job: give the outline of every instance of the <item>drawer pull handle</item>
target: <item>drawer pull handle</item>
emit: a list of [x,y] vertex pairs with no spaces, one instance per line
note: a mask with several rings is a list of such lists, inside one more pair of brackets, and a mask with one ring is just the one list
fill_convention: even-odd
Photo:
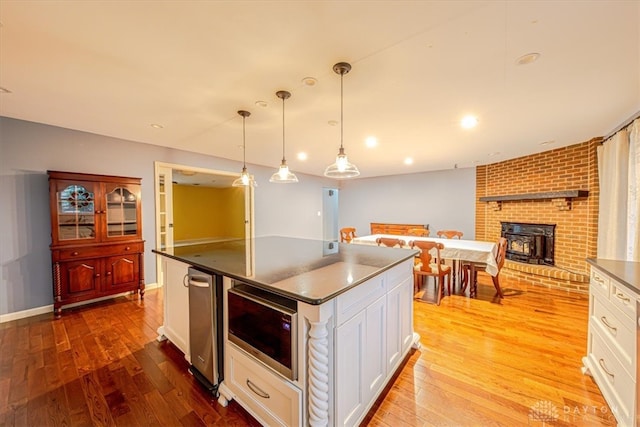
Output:
[[599,359],[599,364],[602,369],[606,374],[612,378],[614,378],[615,375],[612,373],[605,367],[604,361],[601,357],[601,359]]
[[616,297],[623,301],[623,302],[628,303],[630,302],[630,298],[625,296],[624,294],[620,293],[615,293]]
[[76,256],[80,254],[76,251],[74,251],[73,253],[72,251],[72,256]]
[[126,248],[125,246],[125,251],[129,251],[130,249],[130,248],[128,245]]
[[618,331],[617,330],[617,328],[609,324],[605,316],[603,316],[602,315],[601,320],[603,324],[614,332]]
[[246,381],[247,386],[256,394],[261,397],[266,399],[270,398],[269,394],[263,391],[249,380],[248,378]]
[[600,284],[604,284],[604,280],[597,276],[593,276],[594,281],[598,282]]

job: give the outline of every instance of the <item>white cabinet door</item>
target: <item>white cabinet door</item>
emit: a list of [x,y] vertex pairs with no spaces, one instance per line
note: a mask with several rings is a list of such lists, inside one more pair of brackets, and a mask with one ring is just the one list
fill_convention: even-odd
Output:
[[167,338],[185,354],[185,358],[190,362],[189,329],[189,295],[188,288],[184,284],[185,277],[188,273],[189,265],[166,257],[162,257],[164,301],[164,322],[157,332]]
[[387,331],[386,366],[388,372],[392,372],[401,362],[404,354],[413,341],[413,329],[412,327],[413,315],[412,295],[413,291],[411,277],[409,277],[400,284],[391,290],[387,296],[387,314],[386,327]]
[[[398,288],[400,296],[399,304],[400,324],[400,332],[401,352],[404,356],[414,341],[413,316],[413,279],[412,275],[409,275]],[[400,363],[401,359],[397,362]]]
[[386,357],[387,334],[386,317],[386,297],[382,297],[372,304],[366,309],[366,319],[364,360],[362,361],[364,370],[363,385],[365,392],[365,402],[369,402],[381,390],[385,383],[387,370]]
[[340,349],[336,362],[336,400],[338,425],[345,426],[355,425],[361,417],[371,401],[384,386],[387,372],[386,355],[386,297],[382,296],[348,321],[336,329],[336,348]]
[[349,426],[354,424],[364,410],[366,403],[364,399],[363,380],[364,361],[367,356],[364,351],[365,347],[366,327],[366,311],[362,311],[336,329],[335,343],[339,353],[336,358],[335,383],[336,425],[341,426]]

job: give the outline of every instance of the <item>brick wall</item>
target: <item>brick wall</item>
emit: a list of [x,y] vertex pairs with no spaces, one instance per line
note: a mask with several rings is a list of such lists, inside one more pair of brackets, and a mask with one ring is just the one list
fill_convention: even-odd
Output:
[[[476,168],[476,240],[496,241],[500,237],[502,221],[530,223],[556,224],[555,267],[524,264],[507,260],[500,276],[506,278],[532,284],[588,292],[589,268],[585,259],[596,255],[599,192],[596,150],[602,139],[598,138],[586,142],[549,151]],[[588,196],[568,200],[569,204],[557,199],[503,201],[499,203],[480,201],[480,197],[552,192],[567,190],[588,190]]]

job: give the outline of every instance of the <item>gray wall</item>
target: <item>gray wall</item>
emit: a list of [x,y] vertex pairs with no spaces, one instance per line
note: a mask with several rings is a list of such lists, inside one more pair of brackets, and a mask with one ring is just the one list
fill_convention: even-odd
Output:
[[[143,235],[145,242],[145,283],[156,283],[156,260],[150,249],[155,248],[154,161],[158,161],[233,172],[240,172],[241,163],[215,157],[97,135],[41,124],[0,117],[0,315],[53,305],[51,266],[49,249],[50,239],[47,170],[55,170],[142,177]],[[474,215],[475,173],[470,169],[349,181],[340,185],[340,224],[357,226],[361,234],[368,234],[368,222],[429,222],[434,227],[445,226],[459,228],[472,237]],[[299,174],[300,183],[293,185],[271,184],[267,181],[278,165],[274,163],[273,168],[247,165],[259,184],[255,192],[255,235],[283,235],[322,239],[322,188],[339,185],[333,180]]]
[[370,222],[428,224],[433,237],[438,229],[454,229],[462,231],[465,239],[475,239],[475,168],[467,168],[432,172],[371,178],[347,181],[342,184],[340,195],[339,217],[340,227],[351,226],[356,227],[358,236],[370,234]]

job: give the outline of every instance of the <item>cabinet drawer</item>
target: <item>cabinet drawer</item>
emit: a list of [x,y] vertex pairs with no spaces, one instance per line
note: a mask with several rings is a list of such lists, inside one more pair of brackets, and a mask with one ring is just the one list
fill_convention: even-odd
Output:
[[413,273],[413,260],[411,259],[400,264],[390,269],[385,273],[386,277],[386,288],[387,292],[391,290],[397,286],[404,281],[407,277],[411,277]]
[[616,307],[629,318],[629,322],[633,325],[635,324],[637,306],[635,298],[632,293],[621,285],[614,281],[610,281],[611,294],[610,299],[612,304]]
[[232,344],[227,342],[226,348],[227,352],[226,363],[228,367],[226,371],[225,383],[236,395],[236,399],[247,407],[263,424],[271,426],[277,425],[288,426],[301,425],[301,391],[288,381],[271,372],[267,367],[252,359]]
[[590,286],[592,290],[599,293],[607,298],[609,297],[609,292],[610,282],[609,277],[605,275],[598,270],[592,267],[591,269]]
[[114,245],[68,248],[57,250],[58,258],[59,261],[65,261],[69,260],[99,257],[130,253],[139,253],[143,252],[143,243],[133,242]]
[[634,323],[618,310],[608,301],[604,301],[600,298],[594,298],[593,303],[593,311],[591,320],[591,324],[595,327],[599,328],[606,343],[614,349],[621,363],[630,375],[635,375],[635,367],[636,335]]
[[385,281],[385,275],[381,274],[354,288],[336,298],[336,326],[339,326],[364,309],[380,297],[386,294]]
[[589,356],[590,368],[602,393],[614,414],[619,425],[633,425],[633,408],[636,391],[635,390],[636,385],[633,379],[624,369],[600,335],[597,330],[590,330],[591,345],[592,347]]

